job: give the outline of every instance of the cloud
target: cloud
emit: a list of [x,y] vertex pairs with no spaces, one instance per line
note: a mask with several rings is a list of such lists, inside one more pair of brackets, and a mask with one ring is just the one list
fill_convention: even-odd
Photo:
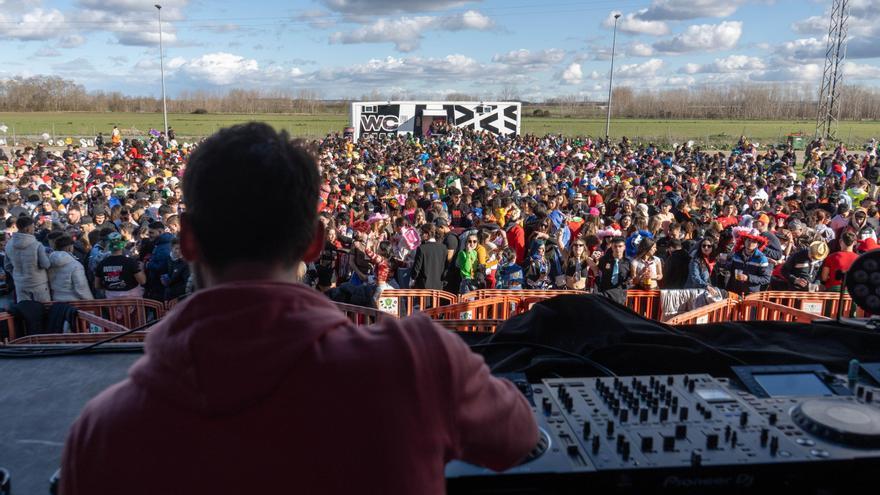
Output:
[[575,85],[581,83],[583,79],[583,73],[581,65],[578,63],[572,63],[562,72],[560,77],[565,84]]
[[624,52],[628,55],[634,57],[649,57],[654,55],[654,49],[649,45],[644,43],[636,42],[625,47]]
[[333,11],[349,14],[359,14],[378,15],[402,13],[410,13],[432,11],[441,11],[471,3],[478,2],[482,0],[320,0],[324,5]]
[[465,11],[467,12],[446,16],[427,16],[403,17],[396,19],[380,19],[369,25],[363,26],[352,31],[336,32],[330,36],[330,43],[352,44],[363,43],[382,43],[389,42],[394,43],[397,50],[403,52],[409,52],[418,48],[426,31],[442,31],[487,30],[495,26],[491,19],[476,11]]
[[782,43],[774,51],[775,54],[796,63],[802,62],[804,60],[825,58],[825,42],[814,38],[803,38]]
[[37,8],[25,13],[19,18],[12,18],[4,14],[0,14],[0,38],[8,38],[22,40],[44,40],[56,37],[58,34],[58,29],[65,20],[64,16],[58,9],[46,10],[40,8]]
[[[76,20],[84,23],[89,26],[97,26],[102,30],[112,33],[119,44],[130,46],[154,46],[159,44],[159,38],[157,21],[158,15],[157,10],[149,3],[145,3],[140,0],[77,0]],[[189,0],[176,0],[173,6],[164,6],[161,10],[163,43],[174,44],[178,41],[176,26],[172,21],[179,21],[184,19],[183,8],[187,5]]]
[[80,46],[85,43],[86,39],[82,36],[77,34],[72,34],[62,38],[59,45],[62,48],[75,48]]
[[35,57],[57,57],[61,56],[61,52],[53,48],[47,47],[43,47],[36,51],[34,54]]
[[846,62],[843,67],[844,79],[865,80],[873,80],[880,79],[880,67],[868,64],[861,64],[850,62]]
[[186,74],[195,79],[200,79],[216,85],[227,85],[237,82],[246,77],[257,75],[259,71],[259,66],[256,60],[245,58],[241,56],[223,52],[217,52],[203,55],[187,62],[179,59],[172,59],[168,64],[169,68],[174,69],[179,68]]
[[747,71],[763,70],[767,67],[762,59],[743,55],[732,55],[727,57],[716,59],[713,63],[702,65],[690,63],[687,64],[678,72],[686,74],[720,74]]
[[[630,13],[622,16],[618,21],[618,29],[624,33],[633,34],[644,34],[658,36],[669,34],[670,30],[666,23],[661,21],[644,20],[638,17],[638,14],[645,11],[642,10],[637,13]],[[614,15],[623,14],[618,11],[612,11],[602,24],[605,28],[613,28],[615,22]]]
[[669,39],[659,41],[653,44],[653,48],[659,52],[672,53],[682,53],[698,51],[720,51],[734,49],[742,34],[742,21],[726,21],[719,24],[713,24],[691,25],[683,32]]
[[752,74],[750,79],[754,81],[765,82],[802,82],[817,83],[822,74],[822,66],[818,64],[812,63],[810,64],[803,64],[791,67],[782,67]]
[[505,54],[497,54],[493,56],[492,61],[514,67],[518,67],[531,70],[542,70],[560,62],[565,58],[565,51],[560,49],[553,48],[532,52],[526,49],[520,49],[511,51]]
[[659,70],[663,67],[664,63],[661,59],[654,58],[640,64],[635,64],[623,65],[615,71],[615,75],[623,79],[634,78],[641,78],[655,76]]
[[638,12],[636,16],[640,19],[651,21],[667,21],[686,20],[711,17],[722,18],[732,15],[741,6],[745,4],[748,0],[654,0],[649,7]]

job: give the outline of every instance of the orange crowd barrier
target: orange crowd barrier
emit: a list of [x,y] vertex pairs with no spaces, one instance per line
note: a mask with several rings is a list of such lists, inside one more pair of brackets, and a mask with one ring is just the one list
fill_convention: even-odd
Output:
[[149,299],[137,298],[127,298],[123,299],[99,299],[84,301],[76,301],[64,303],[71,305],[81,312],[87,312],[121,325],[126,328],[134,328],[163,317],[166,312],[165,303]]
[[810,323],[816,320],[829,320],[830,318],[784,305],[758,299],[747,299],[740,302],[740,319],[744,321],[774,321],[789,322]]
[[382,292],[377,302],[377,306],[380,311],[399,317],[407,316],[416,312],[447,305],[453,304],[458,302],[458,297],[454,294],[441,290],[419,289],[391,289]]
[[74,326],[69,333],[36,334],[29,336],[17,337],[15,319],[10,313],[2,312],[0,316],[0,321],[6,321],[9,329],[9,344],[52,343],[75,343],[79,342],[77,335],[88,334],[93,329],[100,329],[100,333],[96,333],[96,341],[107,336],[106,332],[114,333],[125,332],[128,328],[90,313],[86,312],[78,312]]
[[672,325],[685,325],[704,324],[738,320],[739,316],[739,302],[738,298],[729,298],[686,312],[675,315],[664,323]]
[[800,310],[818,316],[837,318],[838,306],[842,301],[842,317],[866,317],[864,311],[855,306],[848,294],[844,294],[842,300],[839,293],[833,292],[775,291],[766,291],[747,295],[745,300],[761,300]]
[[454,320],[458,319],[463,320],[507,320],[514,312],[515,308],[512,308],[512,304],[519,301],[509,296],[502,297],[491,297],[468,301],[464,301],[454,304],[427,309],[421,312],[434,320]]
[[[97,333],[81,333],[59,334],[40,334],[22,337],[10,342],[8,346],[25,345],[62,344],[92,344],[120,334],[122,332],[108,332]],[[147,331],[138,331],[116,339],[113,343],[142,343],[147,335]]]
[[377,309],[336,302],[336,305],[345,315],[350,321],[356,325],[368,325],[377,322],[380,318],[390,316],[386,313]]
[[482,319],[478,320],[472,319],[442,319],[434,321],[439,325],[449,330],[460,332],[472,332],[495,333],[498,327],[504,323],[504,320],[488,319]]

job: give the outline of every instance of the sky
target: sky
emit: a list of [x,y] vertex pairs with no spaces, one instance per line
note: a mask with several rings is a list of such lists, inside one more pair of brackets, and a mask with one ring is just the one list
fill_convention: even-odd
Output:
[[[614,85],[649,90],[756,82],[792,84],[812,91],[821,81],[830,1],[799,0],[280,0],[169,0],[162,2],[162,31],[167,92],[172,98],[188,91],[224,92],[234,88],[294,93],[304,89],[324,99],[378,97],[438,98],[453,92],[487,99],[511,96],[535,102],[568,95],[599,100],[607,92],[614,14],[619,13],[615,56]],[[22,76],[51,75],[75,81],[90,91],[118,91],[130,95],[160,96],[159,12],[149,0],[0,0],[0,79]],[[880,0],[852,0],[845,82],[873,86],[880,77]]]

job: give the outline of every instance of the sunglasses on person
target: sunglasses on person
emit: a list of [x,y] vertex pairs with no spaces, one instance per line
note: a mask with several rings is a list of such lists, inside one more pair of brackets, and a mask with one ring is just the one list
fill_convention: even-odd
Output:
[[478,241],[476,240],[469,240],[468,239],[467,244],[471,245],[471,244],[475,245],[478,244]]
[[700,246],[704,249],[709,248],[711,249],[713,246],[710,244],[704,244]]

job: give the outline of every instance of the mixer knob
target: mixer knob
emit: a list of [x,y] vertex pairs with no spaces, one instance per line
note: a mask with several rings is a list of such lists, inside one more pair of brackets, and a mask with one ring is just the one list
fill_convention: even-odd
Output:
[[732,431],[730,442],[732,447],[734,447],[737,445],[738,439],[737,433],[735,430],[733,433]]
[[624,408],[620,410],[620,415],[619,419],[621,423],[627,422],[629,418],[628,419],[629,414],[629,410]]
[[672,404],[673,408],[677,408],[678,406],[679,400],[678,402],[678,397],[673,397],[672,400]]
[[687,385],[689,381],[689,376],[687,375],[685,375],[682,381],[684,385]]
[[873,399],[873,391],[869,390],[865,392],[865,394],[864,399],[866,403],[871,403]]
[[775,456],[778,451],[779,445],[779,441],[778,437],[775,436],[771,438],[770,443],[770,454],[774,456]]
[[777,421],[777,414],[775,413],[771,413],[768,418],[768,421],[770,425],[776,425]]
[[687,426],[683,424],[680,424],[675,426],[675,438],[680,440],[685,438],[687,434]]
[[674,383],[674,377],[670,376],[668,376],[666,381],[667,385],[672,386]]
[[680,410],[679,415],[679,419],[680,421],[684,421],[688,419],[688,408],[683,406]]
[[665,402],[669,403],[672,399],[672,394],[671,390],[667,390],[665,393]]
[[862,385],[858,385],[856,389],[856,396],[861,399],[865,391],[864,387]]
[[624,441],[624,442],[621,448],[621,455],[623,460],[628,460],[630,455],[630,445],[629,441]]
[[712,412],[710,409],[706,408],[703,414],[705,419],[708,420],[712,418]]
[[669,412],[668,407],[664,407],[660,409],[660,413],[659,418],[661,422],[664,422],[668,420]]
[[740,415],[740,419],[739,422],[741,427],[745,427],[748,423],[748,418],[749,416],[747,411],[742,411]]
[[547,398],[549,397],[544,397],[542,401],[543,410],[545,414],[550,414],[552,411],[552,404],[551,399]]
[[567,447],[567,451],[570,456],[577,456],[579,452],[578,447],[577,445],[570,445]]
[[626,440],[626,439],[623,433],[617,435],[616,444],[617,451],[619,454],[622,450],[623,445]]
[[653,452],[653,437],[651,436],[641,437],[641,452]]
[[762,428],[761,430],[760,437],[760,441],[761,447],[766,447],[767,445],[769,433],[769,429],[767,428]]
[[589,421],[585,421],[583,427],[583,436],[584,440],[588,440],[590,436],[591,432],[591,424]]
[[592,443],[591,447],[594,454],[598,453],[600,447],[600,443],[601,443],[599,435],[595,435],[592,439]]
[[663,436],[663,451],[670,452],[675,450],[675,436]]
[[688,384],[688,392],[693,393],[695,389],[695,381],[690,381]]
[[718,449],[719,439],[718,435],[713,433],[714,434],[708,434],[706,440],[706,448],[710,450]]
[[614,432],[614,422],[610,420],[607,424],[606,433],[609,438],[613,436]]
[[649,380],[649,384],[652,386],[654,386],[657,382],[655,377],[653,376],[651,376]]
[[702,461],[702,456],[700,451],[698,450],[694,450],[691,455],[691,466],[695,467],[699,467],[701,465]]
[[564,398],[566,393],[566,389],[564,385],[560,385],[557,390],[557,395],[560,399]]
[[726,425],[724,431],[724,437],[725,441],[729,441],[731,436],[731,431],[732,433],[731,427],[728,425]]
[[639,413],[639,421],[642,422],[646,422],[648,419],[648,412],[649,412],[647,408],[642,408]]

